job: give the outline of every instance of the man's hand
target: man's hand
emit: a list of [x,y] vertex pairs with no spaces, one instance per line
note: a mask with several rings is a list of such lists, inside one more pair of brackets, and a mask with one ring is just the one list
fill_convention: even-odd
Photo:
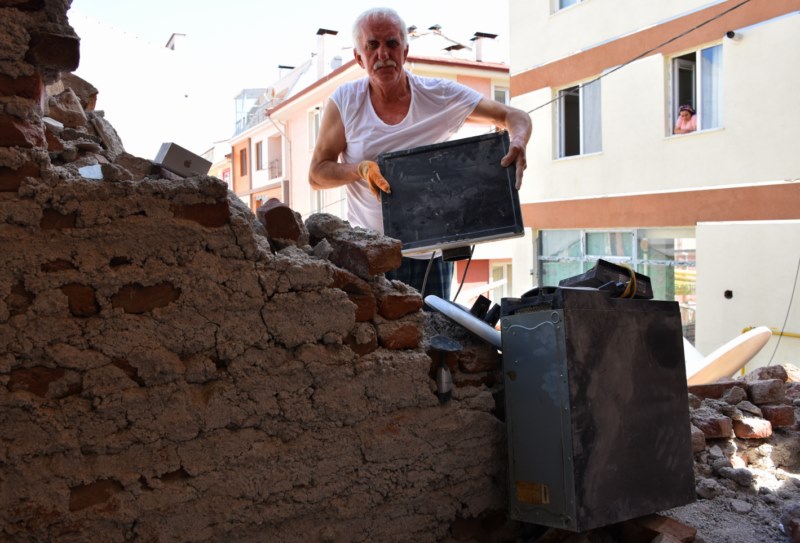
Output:
[[364,160],[358,164],[358,172],[361,178],[368,182],[370,190],[376,197],[380,201],[380,191],[387,193],[391,193],[390,185],[386,179],[382,176],[378,165],[375,161]]
[[501,160],[501,167],[509,167],[512,163],[516,163],[516,189],[519,190],[522,182],[523,173],[527,166],[526,155],[526,147],[524,143],[514,139],[512,139],[509,146],[509,152]]

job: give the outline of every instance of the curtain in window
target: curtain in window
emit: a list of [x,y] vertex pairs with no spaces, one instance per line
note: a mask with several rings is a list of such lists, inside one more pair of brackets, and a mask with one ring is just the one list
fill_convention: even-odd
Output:
[[602,151],[601,97],[601,90],[600,81],[597,80],[583,86],[581,90],[583,97],[582,103],[583,111],[583,154],[593,153]]
[[701,100],[700,117],[702,129],[719,128],[722,124],[721,113],[722,91],[721,87],[722,73],[722,46],[718,45],[701,51]]

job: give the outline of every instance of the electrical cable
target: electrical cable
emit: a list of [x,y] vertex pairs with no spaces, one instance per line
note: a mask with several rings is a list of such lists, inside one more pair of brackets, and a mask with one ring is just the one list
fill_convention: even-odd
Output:
[[422,287],[420,293],[424,300],[426,286],[430,270],[431,270],[432,264],[436,255],[435,250],[431,255],[426,270],[423,280]]
[[469,266],[471,262],[475,247],[476,246],[472,244],[469,257],[466,264],[465,269],[462,275],[461,281],[460,281],[458,290],[452,300],[452,302],[455,302],[459,295],[463,286]]
[[767,365],[770,366],[776,353],[787,324],[798,281],[798,276],[800,276],[800,258],[798,258],[798,263],[793,286],[789,301],[785,318],[773,352]]
[[[665,46],[698,29],[720,18],[750,2],[752,0],[743,0],[742,2],[689,29],[642,53],[589,81],[577,86],[581,89],[588,85],[594,83],[607,76]],[[579,96],[578,92],[572,91],[562,91],[558,96],[526,112],[529,114],[561,99],[566,95]]]

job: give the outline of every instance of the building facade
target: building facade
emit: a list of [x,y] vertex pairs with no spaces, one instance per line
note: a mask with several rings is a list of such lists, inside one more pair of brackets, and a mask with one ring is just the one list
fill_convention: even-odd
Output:
[[[531,229],[533,283],[548,285],[591,268],[599,257],[629,266],[650,277],[657,298],[680,301],[685,333],[704,355],[751,326],[767,325],[777,333],[752,364],[798,362],[800,341],[791,335],[800,331],[800,295],[795,288],[800,260],[800,154],[796,150],[800,132],[800,101],[796,97],[800,60],[800,0],[677,0],[669,2],[641,2],[637,0],[510,0],[512,105],[529,112],[535,129],[528,150],[529,166],[521,193],[525,225]],[[675,127],[682,105],[692,106],[696,130],[680,134]]]

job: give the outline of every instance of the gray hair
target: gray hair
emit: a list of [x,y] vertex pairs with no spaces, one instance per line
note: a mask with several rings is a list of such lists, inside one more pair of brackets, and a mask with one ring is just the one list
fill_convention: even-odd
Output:
[[383,21],[387,20],[395,24],[400,32],[404,47],[408,45],[407,28],[404,21],[396,11],[390,8],[371,8],[358,16],[354,22],[352,31],[354,48],[357,52],[361,52],[362,31],[361,28],[362,24],[370,20],[374,20]]

